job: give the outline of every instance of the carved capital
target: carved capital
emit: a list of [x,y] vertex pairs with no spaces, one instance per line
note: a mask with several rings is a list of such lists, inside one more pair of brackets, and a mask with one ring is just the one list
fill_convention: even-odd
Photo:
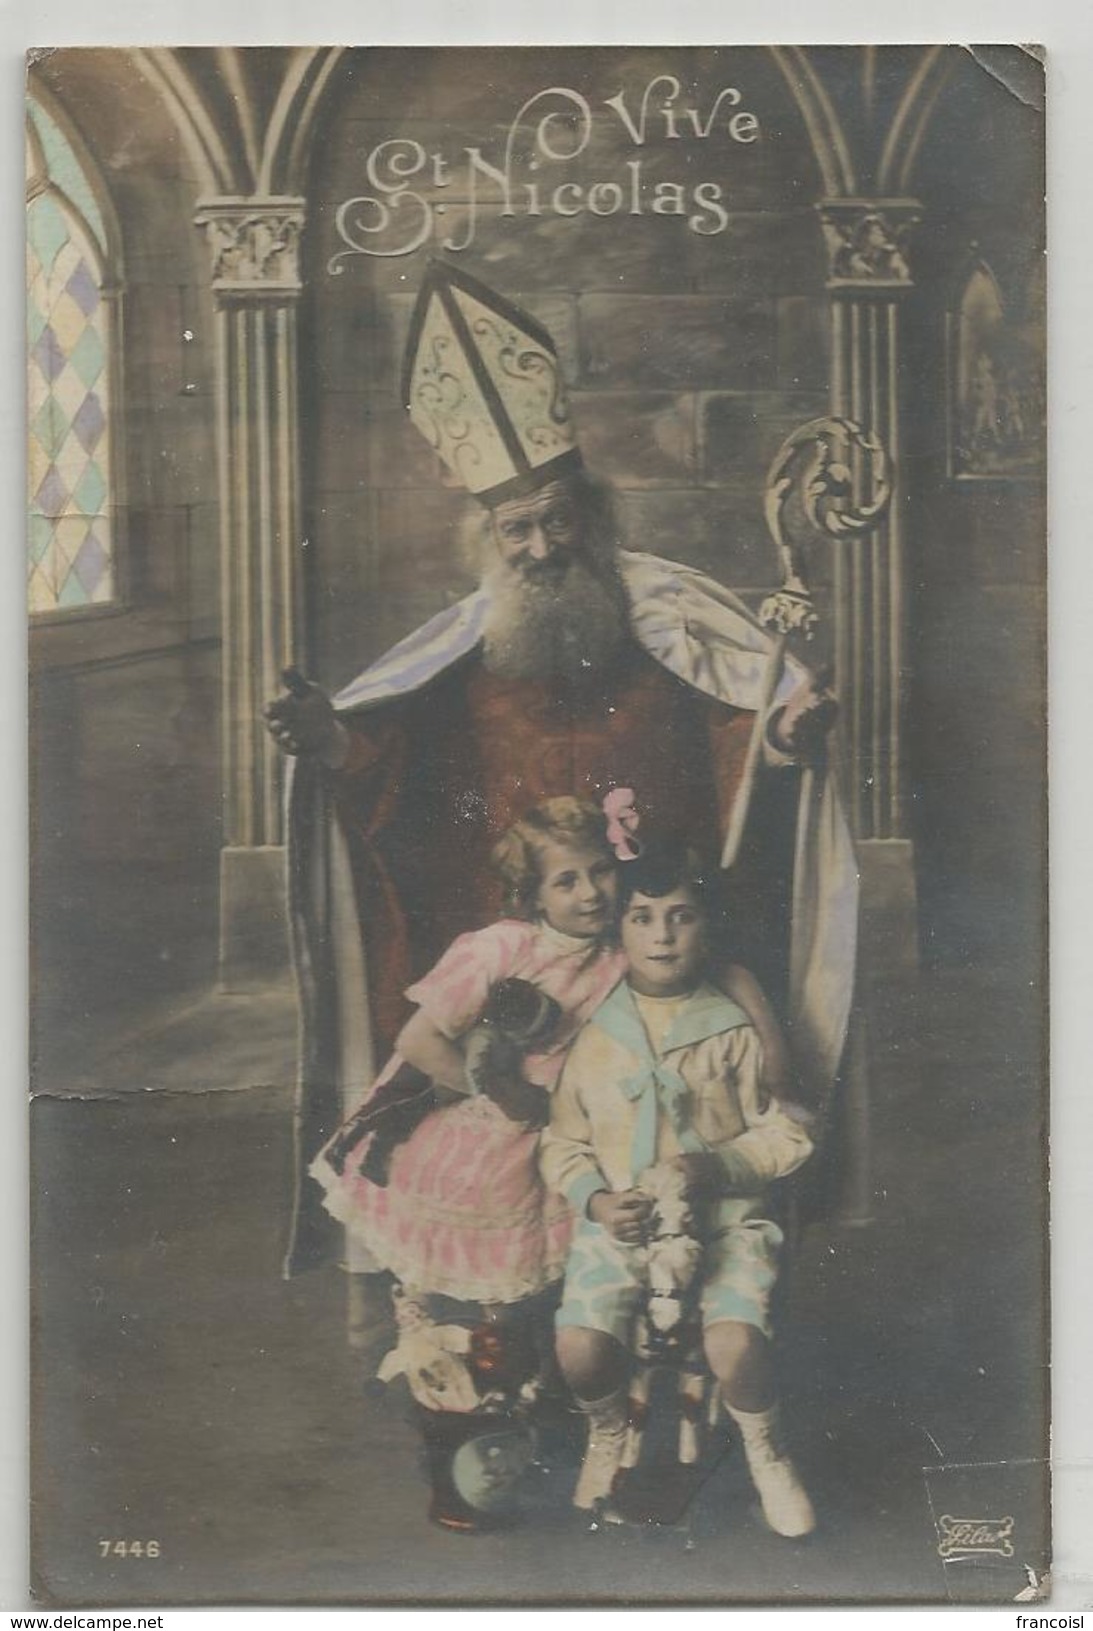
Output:
[[299,197],[273,198],[222,198],[201,203],[194,218],[197,225],[205,229],[211,258],[211,277],[214,293],[223,298],[295,299],[300,292],[299,245],[305,218],[305,201]]
[[909,250],[910,233],[921,219],[922,206],[913,199],[839,199],[825,201],[818,206],[828,252],[828,287],[833,290],[899,289],[909,286],[912,280]]

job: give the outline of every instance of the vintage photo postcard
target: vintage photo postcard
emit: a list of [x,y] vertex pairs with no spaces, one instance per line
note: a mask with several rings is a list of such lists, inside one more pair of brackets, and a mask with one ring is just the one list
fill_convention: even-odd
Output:
[[26,79],[28,578],[32,683],[33,1580],[44,1605],[1034,1604],[1050,1596],[1046,1150],[1044,60],[1031,46],[726,46],[715,48],[72,48],[32,52]]

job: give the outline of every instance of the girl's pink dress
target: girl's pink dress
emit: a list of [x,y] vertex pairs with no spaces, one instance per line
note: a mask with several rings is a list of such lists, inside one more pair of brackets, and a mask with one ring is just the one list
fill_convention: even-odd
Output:
[[[320,1154],[309,1170],[324,1187],[326,1208],[368,1246],[376,1260],[414,1290],[485,1302],[513,1302],[534,1294],[562,1277],[570,1235],[570,1212],[562,1198],[545,1191],[538,1170],[538,1132],[523,1130],[486,1098],[474,1095],[430,1114],[393,1154],[388,1185],[380,1188],[361,1176],[352,1157],[339,1177]],[[456,1043],[477,1022],[492,988],[502,979],[516,976],[534,984],[558,1002],[563,1014],[549,1051],[528,1055],[523,1068],[529,1080],[552,1091],[573,1036],[623,975],[624,955],[563,934],[545,925],[506,919],[457,939],[430,973],[406,992],[445,1036]],[[386,1081],[402,1062],[396,1054],[375,1085]]]

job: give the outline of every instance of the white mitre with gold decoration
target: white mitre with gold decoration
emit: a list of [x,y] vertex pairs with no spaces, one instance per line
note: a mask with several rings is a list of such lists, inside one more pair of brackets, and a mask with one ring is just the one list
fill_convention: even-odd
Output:
[[580,467],[581,462],[555,345],[545,330],[531,317],[474,278],[442,261],[430,262],[413,315],[403,371],[403,399],[413,422],[462,486],[490,506],[531,491]]

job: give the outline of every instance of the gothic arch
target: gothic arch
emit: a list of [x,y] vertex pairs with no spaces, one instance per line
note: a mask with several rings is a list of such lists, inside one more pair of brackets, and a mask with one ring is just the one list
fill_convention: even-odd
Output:
[[[125,261],[123,236],[113,198],[87,142],[70,114],[31,66],[28,74],[27,89],[28,101],[36,101],[61,132],[71,148],[92,196],[102,224],[101,232],[86,217],[77,200],[66,195],[66,204],[79,218],[91,242],[98,245],[106,288],[118,288],[123,284]],[[48,167],[33,120],[28,112],[26,123],[28,146],[38,174],[44,175]]]
[[[828,200],[854,196],[863,189],[882,197],[902,197],[908,193],[922,140],[958,57],[953,47],[923,46],[894,109],[882,141],[880,155],[871,184],[869,154],[855,150],[855,144],[808,48],[780,45],[768,47],[802,116],[823,178]],[[868,73],[877,48],[865,47],[863,77]]]
[[912,176],[924,135],[946,84],[954,69],[957,55],[953,47],[933,46],[925,49],[917,67],[911,76],[891,123],[881,156],[878,178],[881,193],[904,194],[910,189]]
[[[139,69],[163,96],[200,176],[203,194],[222,197],[293,196],[301,192],[317,114],[332,73],[344,47],[243,48],[140,48],[133,52]],[[275,95],[269,96],[271,54],[279,71]]]
[[[203,191],[211,196],[298,195],[304,188],[309,153],[318,118],[345,47],[278,48],[280,76],[274,96],[269,94],[270,51],[263,48],[167,48],[134,49],[135,63],[164,98],[200,176]],[[805,47],[778,45],[767,47],[803,120],[828,198],[853,197],[858,190],[862,167],[823,76]],[[933,46],[924,50],[888,133],[881,168],[880,191],[903,190],[923,133],[948,70],[951,53]]]
[[849,144],[831,99],[805,48],[777,45],[766,47],[775,61],[802,116],[829,198],[853,196],[857,189],[856,173]]

